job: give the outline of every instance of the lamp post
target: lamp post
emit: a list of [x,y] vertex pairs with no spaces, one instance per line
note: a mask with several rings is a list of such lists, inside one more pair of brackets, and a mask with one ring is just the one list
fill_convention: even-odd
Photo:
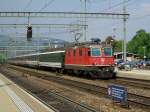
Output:
[[[125,63],[127,60],[126,46],[126,32],[127,34],[126,23],[127,19],[125,15],[124,14],[123,22],[123,52],[124,56],[123,57]],[[123,11],[123,13],[126,14],[126,2],[128,1],[124,0]]]
[[115,36],[117,28],[115,27],[113,27],[113,36],[112,36],[115,40],[116,34]]
[[114,41],[113,38],[111,41],[110,39],[110,44],[112,45]]
[[146,47],[145,46],[143,47],[144,51],[144,62],[146,58]]

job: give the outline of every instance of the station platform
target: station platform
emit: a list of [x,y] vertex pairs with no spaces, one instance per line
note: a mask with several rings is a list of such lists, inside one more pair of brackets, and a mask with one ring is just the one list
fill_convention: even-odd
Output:
[[117,77],[124,77],[137,79],[148,80],[150,80],[150,70],[135,70],[137,69],[129,71],[119,70],[117,73]]
[[0,112],[53,112],[55,111],[51,109],[45,105],[37,99],[35,98],[25,91],[8,79],[0,73]]

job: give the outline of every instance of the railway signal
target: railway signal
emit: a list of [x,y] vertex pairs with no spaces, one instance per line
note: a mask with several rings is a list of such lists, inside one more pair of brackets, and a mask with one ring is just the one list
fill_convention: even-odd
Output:
[[32,37],[32,26],[30,25],[28,25],[27,30],[27,40],[30,41]]

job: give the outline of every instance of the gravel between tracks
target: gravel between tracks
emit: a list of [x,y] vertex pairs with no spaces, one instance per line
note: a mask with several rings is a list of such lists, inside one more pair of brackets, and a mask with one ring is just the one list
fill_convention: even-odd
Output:
[[[81,82],[93,84],[99,86],[107,87],[109,85],[107,84],[112,84],[112,83],[108,81],[110,80],[91,80],[83,79],[75,77],[66,76],[62,76],[62,77],[70,80],[81,81]],[[150,90],[138,88],[129,86],[126,86],[128,90],[128,92],[139,95],[141,95],[145,96],[150,97]]]

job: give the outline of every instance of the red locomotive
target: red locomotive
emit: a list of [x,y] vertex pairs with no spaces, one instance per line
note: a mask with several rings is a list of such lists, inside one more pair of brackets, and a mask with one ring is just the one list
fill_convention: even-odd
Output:
[[73,72],[77,72],[77,74],[85,74],[92,77],[97,78],[111,78],[115,77],[114,66],[114,57],[112,51],[112,47],[110,45],[94,44],[96,43],[92,44],[91,43],[89,44],[85,44],[77,45],[73,47],[67,48],[65,52],[65,62],[64,60],[65,69],[69,70]]

